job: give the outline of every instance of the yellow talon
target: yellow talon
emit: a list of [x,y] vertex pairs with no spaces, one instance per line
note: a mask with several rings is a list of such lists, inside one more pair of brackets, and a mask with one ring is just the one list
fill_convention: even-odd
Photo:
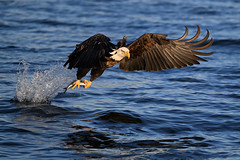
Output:
[[72,89],[73,89],[77,86],[79,89],[80,85],[80,80],[75,80],[77,81],[73,82],[73,85]]
[[84,87],[85,89],[90,87],[92,83],[92,81],[90,81],[84,80],[85,86]]

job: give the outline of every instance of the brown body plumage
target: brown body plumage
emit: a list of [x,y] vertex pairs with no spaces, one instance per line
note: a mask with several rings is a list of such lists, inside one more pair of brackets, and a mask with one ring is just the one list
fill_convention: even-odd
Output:
[[[200,34],[200,28],[201,27],[197,26],[198,29],[196,34],[191,38],[187,40],[183,40],[188,36],[188,28],[185,26],[186,30],[183,36],[178,39],[174,40],[166,38],[168,35],[150,33],[146,33],[128,45],[126,45],[126,38],[124,35],[123,41],[119,41],[117,45],[112,44],[109,38],[102,34],[98,34],[91,37],[82,43],[76,46],[76,48],[73,52],[69,57],[68,61],[63,65],[66,66],[69,62],[69,69],[74,68],[78,68],[77,79],[79,80],[87,74],[91,69],[91,77],[90,81],[92,81],[99,77],[103,73],[106,68],[111,67],[120,62],[119,68],[125,71],[129,71],[144,70],[148,72],[151,71],[159,71],[165,69],[180,68],[193,65],[194,64],[199,64],[198,60],[199,61],[207,61],[204,59],[199,57],[198,55],[205,56],[211,55],[214,52],[208,53],[199,52],[196,50],[202,50],[207,48],[212,45],[213,41],[212,37],[208,43],[207,42],[209,35],[209,30],[203,39],[199,41],[195,41]],[[118,49],[121,50],[122,47],[130,53],[130,59],[129,56],[116,61],[113,57],[113,54]]]

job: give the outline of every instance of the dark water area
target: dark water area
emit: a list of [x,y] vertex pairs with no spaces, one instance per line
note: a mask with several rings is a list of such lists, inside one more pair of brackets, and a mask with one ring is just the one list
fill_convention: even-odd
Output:
[[[119,1],[98,0],[78,1],[73,0],[65,1],[47,0],[43,1],[21,0],[2,0],[0,4],[0,124],[0,159],[124,159],[240,159],[240,53],[240,3],[235,0],[224,1],[220,0],[206,0],[198,1],[190,0],[182,1],[178,0],[166,1],[135,0]],[[75,78],[76,71],[68,71],[62,67],[67,57],[74,49],[77,44],[97,33],[102,33],[109,36],[114,44],[126,34],[129,44],[145,32],[168,34],[168,38],[175,39],[181,37],[185,30],[184,25],[189,27],[189,38],[195,35],[197,23],[202,28],[200,39],[204,37],[208,28],[210,32],[210,36],[214,38],[213,46],[205,51],[215,53],[205,59],[209,61],[191,67],[154,72],[126,72],[118,70],[117,66],[109,69],[87,89],[82,88],[70,90],[63,95],[63,88]],[[38,102],[45,99],[45,103],[22,103],[14,101],[14,97],[19,99]]]

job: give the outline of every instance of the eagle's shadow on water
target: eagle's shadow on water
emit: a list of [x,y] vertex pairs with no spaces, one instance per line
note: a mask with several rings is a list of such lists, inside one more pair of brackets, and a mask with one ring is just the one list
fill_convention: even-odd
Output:
[[201,137],[193,136],[195,137],[182,137],[178,139],[172,139],[150,140],[138,140],[130,142],[125,142],[121,143],[114,140],[109,137],[111,135],[98,132],[92,130],[92,128],[86,128],[86,126],[73,125],[73,129],[74,128],[78,130],[81,129],[81,131],[76,131],[78,132],[71,133],[68,135],[69,139],[65,142],[65,145],[69,147],[77,150],[85,148],[130,148],[150,148],[154,147],[159,148],[168,148],[181,149],[185,149],[191,147],[208,147],[209,145],[208,143],[204,142],[205,138]]
[[[206,148],[211,146],[204,137],[194,136],[184,136],[179,138],[161,139],[152,139],[140,140],[134,139],[134,134],[138,134],[133,132],[130,136],[129,133],[116,133],[109,130],[109,132],[104,131],[103,133],[96,128],[91,128],[87,126],[78,125],[74,124],[72,128],[76,129],[76,132],[70,133],[68,134],[68,138],[64,141],[64,145],[69,148],[74,150],[81,154],[85,153],[88,158],[99,158],[109,156],[113,158],[119,158],[136,156],[140,156],[147,154],[151,157],[151,155],[155,154],[159,154],[160,157],[164,154],[173,154],[177,153],[177,157],[187,157],[196,158],[189,153],[184,156],[184,152],[194,152],[195,149]],[[104,124],[107,125],[110,123],[118,125],[120,123],[125,123],[125,125],[119,125],[122,126],[126,126],[134,124],[141,125],[143,122],[138,115],[129,114],[125,112],[122,113],[114,111],[109,111],[98,115],[95,119],[96,121],[105,122]],[[133,140],[123,140],[129,137],[129,136],[133,137]],[[206,156],[206,154],[203,154],[202,157]],[[118,153],[118,155],[115,154]]]
[[[74,128],[79,131],[72,133],[68,134],[68,139],[65,140],[64,145],[69,148],[74,150],[79,153],[83,154],[84,153],[86,157],[91,158],[100,158],[104,157],[119,158],[146,157],[144,158],[151,157],[154,155],[158,158],[164,156],[173,158],[172,156],[180,157],[186,159],[182,157],[187,157],[196,158],[194,153],[184,153],[187,152],[195,152],[191,148],[205,148],[211,145],[205,142],[205,138],[196,136],[190,137],[183,137],[176,139],[171,139],[149,140],[136,140],[128,142],[122,142],[114,139],[107,133],[103,133],[95,131],[91,128],[86,128],[86,126],[73,125],[73,129]],[[198,156],[203,157],[207,155],[204,154]],[[128,136],[124,134],[120,136]]]

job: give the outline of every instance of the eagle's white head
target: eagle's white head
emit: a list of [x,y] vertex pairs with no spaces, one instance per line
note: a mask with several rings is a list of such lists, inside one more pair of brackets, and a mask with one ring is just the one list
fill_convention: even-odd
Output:
[[110,52],[110,54],[113,56],[109,57],[113,59],[116,61],[120,61],[125,57],[131,58],[130,57],[129,49],[125,47],[122,47],[118,49],[113,51],[114,52]]

